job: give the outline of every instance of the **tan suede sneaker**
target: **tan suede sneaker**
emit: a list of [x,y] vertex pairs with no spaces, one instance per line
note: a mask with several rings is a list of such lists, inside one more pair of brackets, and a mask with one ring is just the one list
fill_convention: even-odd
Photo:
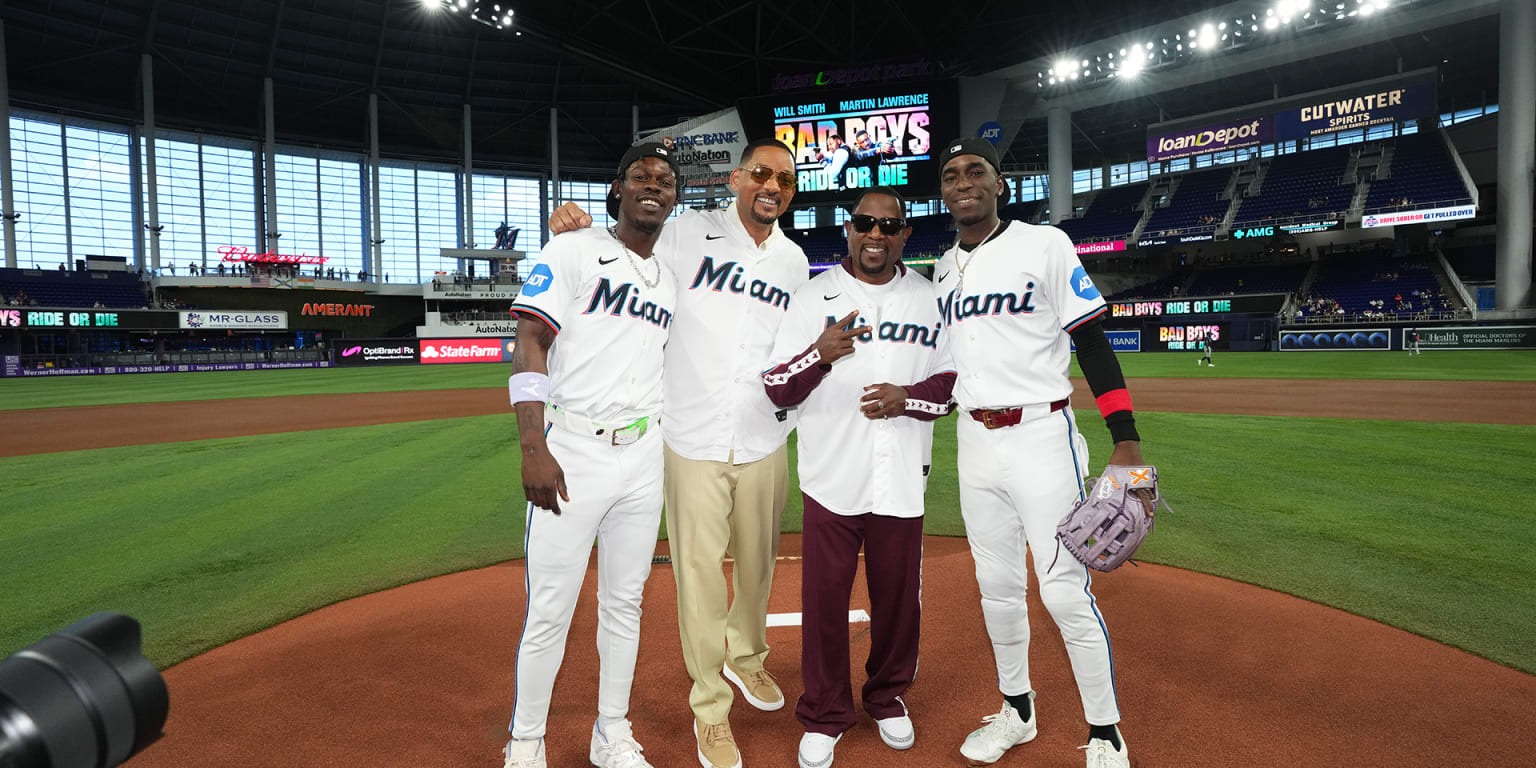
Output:
[[743,675],[738,673],[727,663],[723,669],[723,676],[739,689],[744,698],[754,707],[763,711],[775,711],[781,709],[786,702],[781,690],[768,672],[762,671]]
[[694,719],[694,732],[698,747],[698,756],[702,765],[708,768],[742,768],[741,758],[728,722],[709,724]]

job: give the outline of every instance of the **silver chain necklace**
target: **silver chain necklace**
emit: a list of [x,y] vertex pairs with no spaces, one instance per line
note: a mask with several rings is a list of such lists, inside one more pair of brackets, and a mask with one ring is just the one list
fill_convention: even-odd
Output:
[[970,256],[962,262],[959,255],[965,251],[959,248],[960,242],[957,234],[956,246],[957,252],[956,261],[958,277],[955,291],[957,295],[963,295],[963,286],[966,269],[976,256],[980,248],[994,236],[1002,225],[1002,221],[1000,218],[989,233],[966,255]]
[[646,277],[640,268],[637,260],[638,256],[618,236],[616,232],[616,225],[611,225],[606,229],[616,242],[624,249],[630,265],[637,276],[647,288],[653,289],[657,287],[661,279],[661,272],[662,268],[658,261],[656,265],[656,277],[653,279]]

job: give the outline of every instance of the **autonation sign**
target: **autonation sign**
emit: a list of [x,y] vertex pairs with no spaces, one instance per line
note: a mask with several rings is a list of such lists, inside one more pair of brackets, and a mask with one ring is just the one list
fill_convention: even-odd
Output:
[[1218,151],[1256,146],[1274,142],[1274,130],[1272,117],[1265,115],[1226,123],[1149,136],[1147,142],[1148,160],[1161,161],[1183,158]]

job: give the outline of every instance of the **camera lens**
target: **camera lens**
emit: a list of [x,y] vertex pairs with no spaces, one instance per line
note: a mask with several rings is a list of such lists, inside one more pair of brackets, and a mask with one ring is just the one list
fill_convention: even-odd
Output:
[[132,617],[103,612],[76,623],[0,661],[0,768],[93,768],[117,766],[158,738],[168,713],[168,693],[159,672],[141,654],[140,625]]

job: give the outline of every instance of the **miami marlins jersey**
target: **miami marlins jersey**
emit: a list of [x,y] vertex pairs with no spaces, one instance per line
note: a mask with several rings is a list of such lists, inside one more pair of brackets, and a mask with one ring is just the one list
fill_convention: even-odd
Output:
[[[775,342],[771,361],[776,367],[762,376],[768,387],[785,384],[812,363],[803,356],[827,326],[858,310],[856,325],[869,325],[873,331],[855,339],[855,353],[838,359],[799,405],[798,471],[801,489],[831,511],[840,515],[874,514],[895,517],[919,517],[924,511],[923,499],[932,450],[933,421],[907,417],[873,420],[862,415],[860,401],[867,386],[886,382],[905,387],[952,368],[941,340],[942,325],[929,280],[905,268],[889,283],[877,286],[861,282],[840,265],[821,272],[798,291]],[[949,411],[949,403],[922,403],[909,398],[907,410],[939,416]]]
[[954,245],[942,256],[935,269],[938,302],[958,375],[953,397],[962,409],[1002,408],[1055,402],[1068,397],[1073,390],[1069,377],[1069,331],[1105,313],[1106,303],[1083,267],[1068,236],[1058,228],[1009,221],[997,235],[968,253]]
[[777,330],[790,307],[794,292],[809,279],[809,266],[803,251],[776,226],[760,247],[747,231],[734,206],[723,210],[686,212],[666,225],[658,249],[678,281],[678,311],[666,352],[665,441],[676,453],[688,459],[746,463],[766,457],[781,447],[794,425],[792,414],[784,414],[767,399],[759,377],[767,366]]
[[[678,290],[672,274],[656,257],[641,259],[603,228],[596,228],[561,234],[548,242],[511,309],[518,315],[543,322],[558,334],[548,353],[549,402],[567,411],[595,421],[619,424],[662,413],[663,353],[673,322]],[[654,287],[647,287],[646,280],[659,280]]]

